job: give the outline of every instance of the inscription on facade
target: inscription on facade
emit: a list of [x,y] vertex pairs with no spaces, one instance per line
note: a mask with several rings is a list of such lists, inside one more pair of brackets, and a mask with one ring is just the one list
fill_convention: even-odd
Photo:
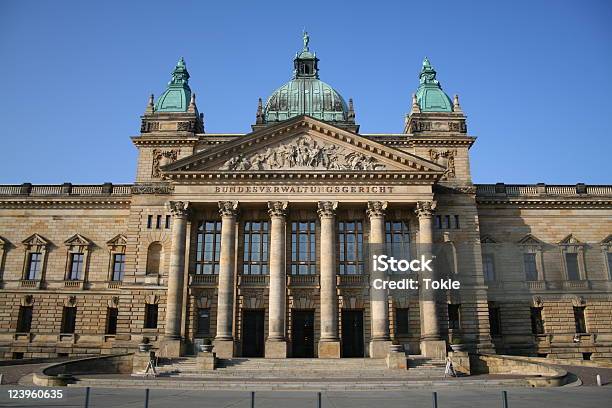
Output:
[[378,194],[393,193],[394,186],[215,186],[215,193],[280,193],[293,194],[291,193],[306,194],[341,193],[347,193]]

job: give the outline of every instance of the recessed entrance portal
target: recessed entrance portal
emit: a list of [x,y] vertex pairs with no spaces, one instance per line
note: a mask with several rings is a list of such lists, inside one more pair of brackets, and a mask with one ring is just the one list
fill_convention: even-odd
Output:
[[363,310],[350,310],[342,309],[342,357],[364,357],[364,348],[363,315]]
[[247,357],[264,357],[264,326],[265,310],[243,310],[242,339],[242,356]]
[[308,310],[292,310],[292,334],[291,338],[292,342],[292,357],[303,358],[310,358],[314,357],[314,311]]

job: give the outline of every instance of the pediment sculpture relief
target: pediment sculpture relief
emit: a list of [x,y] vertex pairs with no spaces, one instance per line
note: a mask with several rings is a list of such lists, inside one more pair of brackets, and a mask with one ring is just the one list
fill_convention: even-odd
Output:
[[457,153],[456,149],[450,150],[439,150],[429,149],[430,160],[437,164],[446,168],[446,170],[441,179],[449,179],[455,177],[455,157]]
[[299,138],[268,148],[262,152],[256,152],[251,154],[234,156],[225,162],[220,169],[241,171],[254,170],[351,170],[385,170],[386,166],[370,156],[336,145],[323,143],[308,136],[300,136]]

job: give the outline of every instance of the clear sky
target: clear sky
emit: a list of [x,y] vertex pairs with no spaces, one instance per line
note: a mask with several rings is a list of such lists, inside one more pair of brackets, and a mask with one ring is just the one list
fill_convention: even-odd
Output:
[[347,99],[352,96],[362,133],[402,132],[404,114],[409,111],[423,56],[429,56],[448,95],[458,93],[467,116],[469,133],[479,138],[470,152],[474,183],[572,183],[611,184],[612,92],[612,2],[607,0],[559,1],[317,1],[97,1],[0,1],[0,183],[72,183],[132,182],[135,176],[136,150],[129,138],[139,133],[139,120],[150,93],[161,94],[180,55],[185,57],[200,111],[205,113],[205,130],[212,133],[248,132],[254,120],[258,96],[264,98],[291,77],[293,54],[301,48],[301,33],[304,26],[311,35],[310,45],[320,59],[320,78],[334,87]]

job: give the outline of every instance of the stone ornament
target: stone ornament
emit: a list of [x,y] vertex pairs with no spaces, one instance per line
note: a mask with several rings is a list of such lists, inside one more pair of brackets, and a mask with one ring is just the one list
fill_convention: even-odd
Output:
[[153,149],[153,160],[151,177],[158,178],[162,176],[160,168],[173,162],[177,160],[179,151],[178,149],[168,150],[163,150]]
[[449,179],[455,177],[455,158],[457,154],[457,149],[449,150],[438,150],[430,149],[429,154],[431,161],[443,167],[447,169],[446,170],[441,179]]
[[119,304],[119,298],[118,296],[114,296],[107,300],[107,306],[110,308],[117,308]]
[[371,218],[374,217],[380,217],[384,216],[388,203],[387,201],[369,201],[367,204],[366,214]]
[[437,205],[437,201],[418,201],[416,207],[415,212],[418,216],[419,217],[431,217],[435,211]]
[[136,184],[131,187],[131,194],[171,194],[175,188],[172,185],[166,184]]
[[271,201],[269,202],[268,203],[268,212],[271,218],[272,217],[285,217],[287,212],[288,205],[288,201]]
[[75,307],[77,302],[77,300],[76,296],[67,296],[64,300],[64,306],[69,307]]
[[319,201],[317,205],[318,205],[317,214],[318,212],[319,217],[323,218],[326,217],[333,217],[338,206],[338,202],[336,201]]
[[219,212],[221,216],[230,217],[234,217],[237,215],[238,209],[238,201],[219,201],[218,204],[219,208]]
[[174,218],[175,217],[184,217],[188,216],[190,208],[189,207],[189,202],[187,201],[169,201],[167,205],[168,209]]
[[21,298],[20,305],[23,306],[32,306],[34,303],[34,299],[33,295],[25,295]]
[[233,170],[237,171],[258,170],[378,170],[385,170],[386,166],[370,156],[342,147],[317,141],[306,134],[297,138],[269,148],[262,152],[257,152],[247,155],[238,155],[231,158],[223,164],[220,170]]

